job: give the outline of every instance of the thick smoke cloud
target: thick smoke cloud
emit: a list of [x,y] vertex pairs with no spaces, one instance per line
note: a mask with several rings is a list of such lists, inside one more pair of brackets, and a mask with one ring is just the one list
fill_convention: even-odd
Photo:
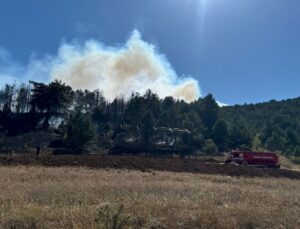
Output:
[[165,57],[159,53],[154,46],[142,40],[138,31],[134,31],[126,44],[122,47],[107,47],[100,43],[94,40],[88,41],[83,45],[65,43],[60,47],[58,55],[52,62],[50,72],[51,78],[61,80],[76,89],[87,89],[91,90],[100,89],[108,100],[112,100],[119,96],[124,96],[128,98],[133,91],[142,94],[148,89],[150,89],[161,97],[170,96],[190,102],[196,99],[200,96],[200,89],[198,83],[195,79],[188,77],[178,77]]
[[32,53],[26,66],[14,60],[8,51],[0,47],[0,84],[1,88],[5,83],[26,83],[30,80],[41,82],[48,82],[55,79],[61,80],[76,89],[89,90],[99,89],[107,99],[111,101],[115,98],[121,96],[127,98],[134,92],[144,94],[147,89],[150,89],[161,97],[171,96],[190,102],[196,99],[201,95],[198,81],[190,77],[179,77],[175,72],[165,56],[159,53],[155,46],[142,40],[139,31],[133,31],[129,39],[123,46],[115,47],[109,47],[95,40],[90,40],[83,43],[74,42],[61,44],[57,55],[46,55],[42,58]]

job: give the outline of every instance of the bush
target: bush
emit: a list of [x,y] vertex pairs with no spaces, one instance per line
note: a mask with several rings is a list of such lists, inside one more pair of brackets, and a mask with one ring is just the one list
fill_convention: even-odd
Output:
[[288,156],[293,156],[295,149],[295,147],[292,146],[288,147],[284,152],[283,150],[283,155]]
[[204,144],[203,151],[207,154],[216,154],[218,151],[218,149],[216,145],[213,141],[212,139],[207,139]]
[[82,150],[84,146],[88,144],[93,138],[95,135],[95,130],[90,119],[87,115],[82,113],[78,110],[75,114],[71,114],[67,122],[66,127],[66,141],[70,147],[78,148]]
[[295,146],[294,153],[294,157],[300,157],[300,148],[298,145],[296,148]]

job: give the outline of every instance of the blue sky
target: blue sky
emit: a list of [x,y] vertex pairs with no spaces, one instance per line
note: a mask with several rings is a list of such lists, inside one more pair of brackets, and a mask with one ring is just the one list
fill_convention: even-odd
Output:
[[[203,94],[212,93],[218,100],[228,104],[238,104],[266,101],[273,99],[286,99],[300,96],[300,0],[165,0],[53,0],[49,1],[33,0],[0,0],[0,70],[8,72],[11,65],[21,73],[33,57],[45,59],[45,55],[55,55],[61,43],[76,40],[80,42],[92,38],[112,47],[124,44],[134,29],[139,30],[144,41],[154,44],[165,55],[179,76],[184,75],[191,76],[198,80]],[[2,83],[8,79],[2,77]]]

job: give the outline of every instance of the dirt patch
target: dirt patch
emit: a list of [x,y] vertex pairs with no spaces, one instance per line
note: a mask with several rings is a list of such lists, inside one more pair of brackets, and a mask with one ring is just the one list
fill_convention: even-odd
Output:
[[239,177],[237,176],[258,177],[270,177],[281,178],[281,177],[293,179],[300,179],[300,172],[282,169],[264,169],[221,164],[209,162],[197,161],[189,159],[168,159],[150,158],[127,156],[112,156],[90,155],[43,155],[39,157],[28,155],[0,156],[0,165],[8,166],[13,165],[28,165],[59,166],[84,166],[92,168],[107,168],[118,169],[139,170],[145,172],[152,171],[161,171],[182,172],[208,174],[215,174]]

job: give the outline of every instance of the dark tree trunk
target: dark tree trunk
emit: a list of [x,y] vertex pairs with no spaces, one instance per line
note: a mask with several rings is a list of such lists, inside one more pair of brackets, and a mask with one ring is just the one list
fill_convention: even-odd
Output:
[[49,126],[49,124],[50,112],[48,108],[46,114],[45,119],[43,125],[43,129],[46,130],[48,130]]

